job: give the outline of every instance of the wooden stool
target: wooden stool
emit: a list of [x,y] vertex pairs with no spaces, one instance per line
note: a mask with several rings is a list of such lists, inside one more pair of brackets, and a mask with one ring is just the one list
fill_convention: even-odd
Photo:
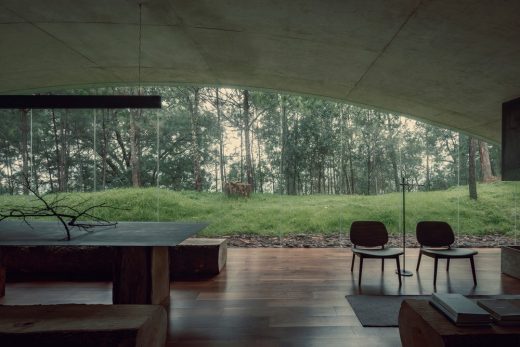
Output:
[[222,270],[226,263],[227,257],[227,239],[200,238],[189,238],[175,247],[170,247],[170,269],[172,278],[178,278],[207,277],[217,275]]

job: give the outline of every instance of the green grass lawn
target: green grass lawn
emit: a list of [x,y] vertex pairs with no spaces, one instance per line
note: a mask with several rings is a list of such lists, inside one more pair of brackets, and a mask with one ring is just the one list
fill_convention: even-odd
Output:
[[[348,231],[350,223],[355,220],[379,220],[385,223],[391,233],[400,233],[401,206],[402,202],[400,192],[375,196],[322,195],[302,196],[284,196],[268,194],[255,194],[249,199],[228,198],[219,193],[198,193],[189,191],[177,192],[164,189],[148,188],[137,189],[130,188],[109,190],[95,193],[67,193],[70,202],[77,202],[88,198],[90,205],[105,202],[120,209],[99,209],[95,214],[110,221],[206,221],[211,223],[200,235],[207,236],[242,234],[273,235],[292,233],[324,233],[329,234]],[[517,228],[515,224],[515,215],[520,209],[520,188],[520,184],[506,182],[478,185],[479,197],[477,201],[469,200],[467,186],[437,192],[412,192],[406,194],[406,228],[412,233],[418,220],[442,220],[450,222],[454,229],[462,234],[484,234],[491,233],[512,234]],[[0,197],[0,206],[27,204],[31,198],[20,196],[4,196]]]

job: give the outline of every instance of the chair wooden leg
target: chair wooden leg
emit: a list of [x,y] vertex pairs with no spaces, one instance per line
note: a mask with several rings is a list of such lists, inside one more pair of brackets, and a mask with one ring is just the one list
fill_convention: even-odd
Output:
[[450,258],[447,258],[446,270],[448,273],[449,269],[450,263]]
[[355,261],[355,253],[353,253],[353,255],[351,263],[351,272],[353,272],[354,265]]
[[473,281],[475,286],[477,285],[476,274],[475,269],[474,260],[473,256],[470,257],[471,269],[472,269]]
[[399,286],[403,285],[402,284],[401,276],[401,272],[399,256],[398,256],[394,259],[396,259],[397,273],[397,274],[399,281]]
[[358,282],[358,286],[362,285],[361,284],[362,273],[363,265],[363,258],[362,256],[358,257],[360,258],[359,273]]
[[384,263],[385,259],[383,258],[382,257],[381,270],[383,273],[384,271]]
[[435,257],[434,262],[434,281],[433,279],[434,288],[436,287],[437,273],[438,263],[438,259],[439,258]]
[[418,261],[416,267],[416,271],[420,270],[419,269],[420,264],[422,255],[422,253],[420,250]]

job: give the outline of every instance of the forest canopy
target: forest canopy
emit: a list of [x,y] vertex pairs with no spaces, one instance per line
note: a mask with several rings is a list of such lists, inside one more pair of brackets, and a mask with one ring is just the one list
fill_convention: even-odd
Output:
[[[224,182],[236,181],[250,184],[254,192],[293,195],[328,194],[356,194],[373,195],[399,191],[401,176],[414,185],[411,190],[443,190],[475,180],[490,182],[500,175],[499,166],[500,148],[460,133],[382,111],[311,97],[248,90],[190,87],[147,87],[143,93],[162,95],[162,110],[59,110],[2,110],[0,129],[0,194],[28,194],[21,181],[22,176],[29,177],[33,185],[42,192],[85,192],[124,187],[159,187],[174,190],[222,191]],[[108,87],[107,88],[67,91],[68,94],[136,94],[136,88]]]

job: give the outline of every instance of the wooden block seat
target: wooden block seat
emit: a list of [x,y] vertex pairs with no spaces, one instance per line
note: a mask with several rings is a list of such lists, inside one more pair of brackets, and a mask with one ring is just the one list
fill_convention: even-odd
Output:
[[514,278],[520,279],[520,246],[502,246],[501,249],[501,272],[509,276],[516,277]]
[[167,321],[167,313],[163,307],[156,305],[86,305],[66,304],[62,305],[0,306],[0,346],[5,347],[36,346],[41,347],[72,346],[79,347],[94,346],[99,347],[164,346],[166,341]]
[[189,238],[176,246],[170,248],[170,266],[172,278],[183,278],[206,277],[217,275],[225,266],[227,258],[227,239],[201,238]]
[[520,326],[501,326],[493,324],[488,326],[467,326],[465,327],[457,326],[450,321],[440,312],[436,309],[426,300],[419,300],[407,299],[402,302],[399,314],[399,331],[402,344],[403,347],[475,347],[493,346],[508,347],[515,347],[520,346]]

